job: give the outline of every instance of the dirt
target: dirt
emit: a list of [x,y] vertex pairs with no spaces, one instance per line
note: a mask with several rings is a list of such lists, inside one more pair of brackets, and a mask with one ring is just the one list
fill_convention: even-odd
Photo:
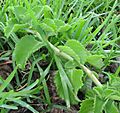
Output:
[[12,69],[10,65],[0,65],[0,76],[5,80],[9,75],[12,71]]
[[[57,94],[55,85],[53,81],[54,81],[55,71],[51,69],[48,75],[48,78],[47,83],[51,99],[51,102],[57,105],[63,105],[64,107],[65,103],[62,99],[59,98]],[[12,71],[12,66],[9,64],[3,64],[5,65],[0,65],[0,74],[3,79],[6,79]],[[53,108],[48,112],[43,112],[46,113],[77,113],[78,108],[79,110],[79,105],[75,105],[77,106],[72,106],[70,109],[70,111],[66,111],[62,109],[57,108]],[[44,110],[48,109],[48,105],[44,105],[38,102],[36,101],[38,100],[34,100],[31,104],[30,102],[31,106],[32,106],[37,110],[40,112],[40,108],[42,111],[42,109]],[[8,113],[32,113],[32,112],[25,108],[21,107],[20,106],[18,110],[10,110],[10,112]],[[111,64],[107,69],[106,67],[106,71],[114,73],[117,67],[116,64]],[[45,67],[49,64],[48,63],[44,62],[41,63],[41,62],[38,64],[44,67]],[[34,79],[36,79],[40,76],[37,75],[40,73],[34,73]],[[84,96],[84,94],[82,94],[82,97],[79,97],[81,100]],[[43,91],[41,94],[42,97],[43,93]],[[79,92],[80,94],[81,96],[81,92]],[[46,64],[41,64],[44,63]]]

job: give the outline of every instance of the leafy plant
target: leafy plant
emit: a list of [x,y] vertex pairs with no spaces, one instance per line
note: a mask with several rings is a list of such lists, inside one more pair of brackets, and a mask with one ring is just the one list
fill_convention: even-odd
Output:
[[[14,69],[12,73],[8,77],[5,81],[1,79],[2,83],[0,87],[0,100],[1,98],[0,104],[1,112],[5,112],[10,111],[6,109],[18,109],[18,104],[23,107],[25,107],[35,113],[39,113],[33,107],[28,104],[30,101],[30,97],[38,99],[36,95],[39,95],[41,90],[45,91],[44,92],[43,99],[45,104],[48,104],[51,108],[52,104],[51,99],[49,92],[49,89],[47,84],[48,76],[51,67],[55,67],[54,70],[56,74],[54,78],[54,82],[56,87],[57,93],[66,103],[68,109],[73,104],[77,104],[81,103],[79,113],[103,113],[101,112],[110,113],[119,113],[119,108],[117,104],[119,104],[119,89],[117,88],[119,85],[119,79],[118,75],[120,70],[119,67],[115,74],[112,75],[104,70],[109,66],[111,62],[117,62],[118,65],[120,60],[113,60],[120,56],[119,47],[119,24],[118,24],[120,16],[116,14],[118,8],[120,3],[116,0],[115,2],[108,0],[107,1],[101,0],[102,2],[93,0],[89,1],[87,0],[81,1],[83,0],[67,0],[69,1],[61,0],[39,0],[41,1],[35,0],[24,0],[26,1],[19,0],[17,1],[7,0],[2,2],[0,8],[3,10],[0,10],[1,19],[0,20],[0,29],[2,37],[0,40],[0,46],[4,51],[4,46],[1,42],[8,43],[8,49],[10,49],[12,53],[12,61]],[[9,84],[15,75],[18,87],[23,83],[27,83],[27,87],[17,92],[9,86]],[[18,75],[17,70],[19,72],[26,71],[27,63],[30,64],[29,75],[28,73],[27,79],[25,79],[21,82]],[[110,81],[103,85],[99,79],[99,74],[107,74]],[[82,102],[78,97],[79,91],[84,89],[85,87],[85,92],[86,98]],[[47,59],[49,64],[44,69],[39,65],[39,61]],[[33,73],[36,69],[39,74],[38,80],[32,80]],[[86,87],[87,75],[90,79],[89,89]],[[6,58],[7,55],[3,55],[0,59]],[[95,86],[90,83],[94,82]],[[48,51],[44,53],[44,49]],[[113,7],[111,4],[114,2]],[[25,100],[26,98],[27,102]]]

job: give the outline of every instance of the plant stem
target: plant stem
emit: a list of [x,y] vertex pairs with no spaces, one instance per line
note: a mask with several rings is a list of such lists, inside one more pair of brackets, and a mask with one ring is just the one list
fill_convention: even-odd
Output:
[[[102,85],[92,72],[92,70],[91,72],[88,68],[83,65],[79,63],[80,66],[86,73],[93,81],[97,86],[102,87]],[[48,43],[49,45],[57,55],[64,57],[66,59],[71,60],[69,61],[74,61],[74,59],[72,57],[65,53],[60,51],[60,50],[53,45],[49,42]]]
[[[74,61],[74,58],[73,58],[69,55],[64,52],[61,51],[56,47],[48,41],[46,40],[48,42],[45,42],[49,44],[47,45],[53,50],[56,55],[61,56],[68,60],[73,61]],[[102,87],[102,85],[96,77],[92,72],[92,70],[91,72],[88,68],[81,64],[77,62],[80,66],[85,72],[93,81],[97,86]],[[43,41],[44,41],[38,32],[35,34]]]
[[95,76],[92,71],[91,71],[86,67],[84,65],[80,64],[80,66],[86,73],[93,81],[97,86],[102,87],[102,85],[99,81]]

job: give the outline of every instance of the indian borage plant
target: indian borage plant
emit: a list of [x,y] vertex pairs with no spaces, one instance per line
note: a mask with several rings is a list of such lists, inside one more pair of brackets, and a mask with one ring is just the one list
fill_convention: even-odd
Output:
[[[77,96],[78,90],[83,86],[83,82],[82,80],[84,74],[83,73],[84,70],[95,83],[97,86],[102,87],[101,83],[100,83],[94,75],[88,68],[84,66],[87,62],[88,63],[99,69],[101,69],[104,65],[102,58],[104,58],[104,56],[97,54],[93,54],[85,49],[84,45],[85,45],[92,40],[108,21],[110,18],[113,12],[116,5],[116,2],[112,10],[106,19],[93,33],[89,34],[92,28],[86,28],[84,25],[86,21],[83,18],[73,19],[67,24],[62,20],[58,18],[54,18],[55,13],[49,6],[44,3],[41,4],[44,6],[39,6],[31,8],[32,6],[26,0],[26,7],[23,7],[23,4],[19,5],[21,6],[9,7],[10,11],[14,16],[8,20],[7,24],[8,24],[5,28],[5,34],[8,38],[13,32],[16,32],[31,33],[31,35],[27,35],[23,37],[17,43],[16,41],[16,46],[15,50],[13,54],[13,58],[16,62],[16,64],[20,66],[18,67],[23,69],[27,60],[31,54],[39,49],[44,46],[45,47],[49,50],[49,53],[53,56],[54,60],[56,63],[58,70],[57,74],[55,78],[56,88],[57,86],[58,93],[62,99],[63,98],[66,102],[67,106],[70,107],[70,104],[75,104],[80,101],[79,100]],[[40,68],[40,74],[43,75],[44,82],[43,83],[46,99],[50,105],[50,100],[45,81],[45,76],[44,72]],[[52,44],[54,40],[53,38],[57,38],[57,41],[60,41],[62,45],[57,48]],[[70,38],[78,39],[76,40],[67,40]],[[25,48],[23,48],[23,45],[30,45]],[[31,74],[28,79],[31,81]],[[94,99],[89,102],[94,103]],[[105,108],[102,106],[101,111]],[[82,113],[84,110],[83,111],[84,105],[81,112]],[[61,41],[68,41],[65,43]],[[66,40],[63,40],[65,36]],[[77,40],[81,41],[81,43],[77,41]],[[67,60],[63,60],[64,57]],[[104,103],[108,103],[105,100]],[[80,67],[79,69],[75,67]],[[39,14],[38,12],[39,9]],[[62,56],[60,57],[57,56]]]

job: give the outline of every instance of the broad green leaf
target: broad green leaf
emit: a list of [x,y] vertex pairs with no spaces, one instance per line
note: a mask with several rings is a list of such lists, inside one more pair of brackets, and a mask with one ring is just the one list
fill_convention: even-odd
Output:
[[72,93],[69,89],[70,99],[71,104],[78,104],[79,100],[80,101],[77,96],[78,92],[78,91],[83,85],[82,76],[83,78],[83,71],[79,69],[71,69],[73,70],[69,70],[69,72],[67,74],[71,82],[74,89],[74,90]]
[[106,107],[105,112],[106,113],[119,113],[119,112],[113,101],[108,101],[108,102],[105,107]]
[[54,29],[50,26],[49,26],[45,23],[40,23],[41,28],[46,31],[53,32],[54,32]]
[[63,26],[60,26],[58,30],[56,31],[60,32],[64,32],[68,31],[71,27],[71,26],[67,24]]
[[92,56],[88,56],[87,61],[89,63],[97,68],[101,69],[99,68],[103,67],[104,64],[102,60],[103,56],[99,55],[90,55]]
[[19,20],[23,18],[24,15],[25,17],[26,9],[27,8],[20,6],[15,6],[14,9],[14,13],[17,19]]
[[72,69],[78,66],[76,62],[74,61],[67,61],[65,64],[65,68],[68,69]]
[[44,17],[47,18],[52,18],[53,14],[52,16],[52,9],[47,5],[45,5],[43,11],[44,9]]
[[72,57],[77,61],[79,62],[80,60],[79,56],[74,52],[75,51],[70,48],[71,47],[65,46],[58,46],[58,47],[61,51],[66,53]]
[[53,19],[47,18],[46,17],[43,21],[46,25],[52,27],[55,31],[57,27]]
[[39,5],[36,6],[32,9],[34,12],[37,19],[38,19],[42,16],[43,10],[43,6],[37,6]]
[[27,61],[31,54],[39,49],[43,46],[43,43],[41,42],[37,42],[39,41],[35,40],[35,37],[31,35],[27,35],[23,37],[22,36],[22,40],[21,38],[18,43],[16,45],[15,49],[13,53],[13,58],[16,62],[17,66],[18,64],[20,68],[23,69],[25,66],[26,61]]
[[54,20],[54,21],[57,27],[59,28],[60,26],[64,26],[65,25],[64,21],[57,19]]
[[92,99],[88,99],[84,100],[81,104],[80,111],[77,113],[93,113],[93,106],[94,100]]
[[69,47],[79,56],[80,60],[80,61],[83,65],[85,63],[87,58],[89,54],[88,52],[84,47],[79,41],[75,40],[71,39],[73,40],[68,40],[65,45]]
[[68,75],[74,88],[75,92],[76,96],[78,92],[78,91],[83,85],[82,76],[83,78],[83,71],[79,69],[72,69],[74,70],[70,70],[68,73]]
[[104,109],[105,101],[104,101],[98,97],[95,97],[94,104],[94,113],[102,113],[103,109]]

